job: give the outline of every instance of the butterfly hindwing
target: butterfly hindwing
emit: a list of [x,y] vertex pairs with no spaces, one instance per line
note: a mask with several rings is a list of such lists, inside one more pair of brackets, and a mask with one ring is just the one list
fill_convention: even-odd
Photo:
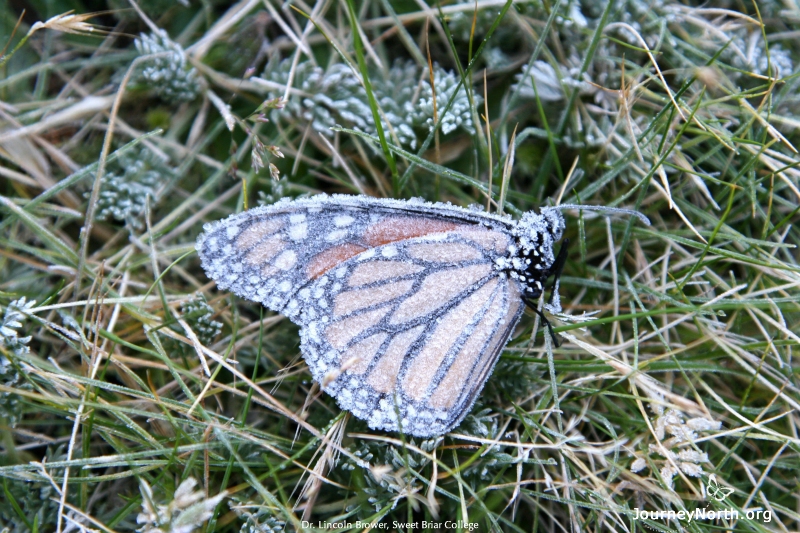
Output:
[[455,426],[468,411],[485,382],[522,312],[522,300],[516,283],[498,274],[494,267],[497,240],[502,241],[505,236],[487,229],[471,229],[430,235],[396,242],[375,248],[347,260],[299,291],[297,298],[300,313],[298,322],[303,326],[301,349],[315,379],[347,409],[376,429],[399,430],[398,415],[404,432],[418,436],[438,435]]

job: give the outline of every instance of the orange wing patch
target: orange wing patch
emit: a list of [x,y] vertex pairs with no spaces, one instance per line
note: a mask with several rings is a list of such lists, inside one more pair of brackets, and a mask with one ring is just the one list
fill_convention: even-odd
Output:
[[377,391],[383,393],[388,393],[395,390],[397,378],[404,360],[411,346],[417,339],[425,328],[425,325],[419,325],[396,335],[390,343],[384,354],[368,377],[367,383]]
[[274,235],[262,241],[256,246],[251,249],[245,257],[244,261],[249,264],[255,266],[261,265],[268,262],[286,247],[280,235]]
[[[489,346],[487,350],[483,350],[490,336],[498,329],[498,324],[502,322],[505,309],[502,292],[498,291],[494,295],[490,304],[485,314],[466,341],[453,361],[444,378],[437,386],[429,401],[433,407],[447,409],[451,408],[459,397],[454,391],[462,391],[467,384],[468,379],[475,366],[475,361],[485,353],[489,357],[494,356],[493,346]],[[512,311],[516,313],[516,307]]]
[[347,243],[332,247],[319,254],[311,260],[305,270],[309,279],[316,279],[340,263],[368,249],[396,242],[436,233],[443,233],[455,230],[468,230],[469,226],[429,218],[395,217],[387,217],[369,227],[365,230],[361,240],[367,247],[353,243]]
[[497,277],[484,285],[445,314],[424,347],[417,355],[407,372],[403,385],[403,389],[408,395],[416,400],[420,400],[425,394],[441,364],[451,347],[482,308],[483,303],[491,299],[498,283]]
[[389,311],[389,307],[384,307],[349,317],[334,323],[327,329],[325,334],[327,339],[332,346],[340,350],[363,331],[377,324]]
[[423,236],[434,233],[442,233],[455,230],[464,226],[450,222],[420,217],[416,218],[408,217],[387,217],[367,228],[363,236],[363,240],[368,246],[373,247],[381,246],[390,243]]
[[497,253],[502,254],[506,253],[511,241],[507,235],[501,232],[477,227],[465,227],[457,231],[464,237],[478,244],[486,250],[491,250]]
[[282,228],[284,221],[282,218],[274,217],[256,222],[243,231],[236,240],[236,246],[243,251],[265,238],[275,233]]
[[366,250],[368,248],[352,243],[345,243],[328,249],[320,253],[310,261],[306,269],[309,279],[315,279],[321,276],[326,272],[342,262]]

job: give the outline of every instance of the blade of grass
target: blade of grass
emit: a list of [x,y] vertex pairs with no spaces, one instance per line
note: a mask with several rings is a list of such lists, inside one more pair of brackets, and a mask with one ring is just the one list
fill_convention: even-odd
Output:
[[354,5],[353,0],[347,0],[348,13],[352,30],[352,35],[356,56],[363,85],[367,94],[369,106],[372,112],[373,120],[382,149],[387,163],[391,171],[393,192],[394,197],[400,197],[400,186],[399,177],[393,153],[390,151],[383,127],[377,101],[373,91],[364,54],[363,45],[361,41],[359,24]]

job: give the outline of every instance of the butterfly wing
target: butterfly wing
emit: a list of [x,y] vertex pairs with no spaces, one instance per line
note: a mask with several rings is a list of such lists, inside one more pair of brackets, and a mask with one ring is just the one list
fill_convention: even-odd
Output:
[[244,298],[259,302],[269,308],[293,318],[299,311],[294,296],[300,288],[319,278],[336,265],[356,255],[389,243],[446,231],[478,231],[500,255],[510,243],[506,235],[509,221],[498,217],[469,211],[449,205],[337,195],[332,196],[321,195],[308,199],[280,202],[274,205],[256,208],[207,225],[196,246],[206,273],[216,281],[220,289],[227,289]]
[[518,284],[495,271],[493,247],[486,248],[476,241],[488,236],[468,232],[452,231],[388,244],[346,260],[330,272],[299,291],[302,351],[314,377],[342,408],[350,411],[376,429],[397,430],[423,437],[442,434],[457,425],[469,411],[520,317],[523,306]]
[[365,198],[339,195],[284,202],[255,209],[206,226],[196,245],[205,270],[221,287],[284,314],[302,326],[302,352],[315,379],[346,408],[375,428],[402,430],[417,436],[439,435],[460,423],[482,388],[523,310],[519,284],[497,270],[512,245],[510,220],[443,204]]

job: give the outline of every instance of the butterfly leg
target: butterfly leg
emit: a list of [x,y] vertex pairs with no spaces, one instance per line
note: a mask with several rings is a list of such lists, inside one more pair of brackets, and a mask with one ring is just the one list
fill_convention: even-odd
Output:
[[547,276],[553,276],[554,280],[550,288],[550,296],[547,302],[548,310],[553,313],[561,313],[560,297],[558,293],[559,289],[559,282],[568,254],[569,239],[564,239],[560,247],[558,254],[551,267],[548,271]]
[[554,333],[553,329],[549,320],[545,316],[538,308],[535,301],[530,299],[525,298],[524,301],[527,307],[539,316],[543,322],[547,327],[552,340],[556,348],[560,348],[560,343]]
[[[550,297],[548,301],[548,305],[552,305],[554,298],[557,300],[557,295],[559,280],[565,264],[568,252],[569,239],[564,239],[560,247],[559,251],[553,264],[546,274],[545,279],[553,275],[554,281],[551,290]],[[555,335],[551,324],[544,315],[538,308],[535,301],[526,298],[525,303],[529,308],[539,316],[547,327],[552,340],[556,348],[560,347],[560,343]],[[560,309],[560,305],[557,305],[557,309]]]
[[[568,247],[570,243],[569,239],[565,238],[562,242],[555,260],[548,272],[548,277],[553,276],[554,280],[553,287],[555,287],[561,276],[568,254]],[[552,293],[551,295],[551,301],[552,299]]]

